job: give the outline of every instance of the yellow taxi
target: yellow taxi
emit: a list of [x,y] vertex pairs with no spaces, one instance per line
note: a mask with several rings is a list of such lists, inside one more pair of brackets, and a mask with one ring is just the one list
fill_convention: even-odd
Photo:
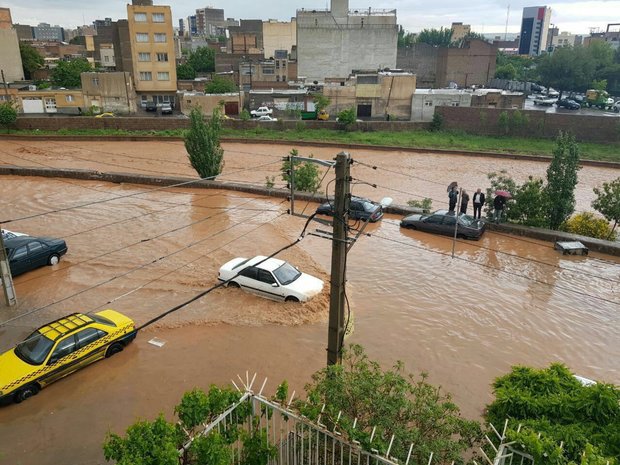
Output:
[[0,355],[0,404],[14,402],[19,403],[38,393],[41,388],[98,360],[119,352],[135,338],[137,332],[133,320],[113,310],[105,310],[94,314],[75,313],[52,322],[41,327],[12,349]]

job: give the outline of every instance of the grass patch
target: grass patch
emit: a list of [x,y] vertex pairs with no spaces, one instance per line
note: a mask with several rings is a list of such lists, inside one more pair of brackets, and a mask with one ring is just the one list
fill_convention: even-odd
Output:
[[[500,137],[473,135],[460,132],[437,131],[431,132],[422,130],[397,132],[374,131],[370,132],[349,132],[327,129],[307,129],[299,127],[289,130],[278,130],[260,126],[256,128],[241,130],[223,128],[222,137],[253,139],[281,140],[290,141],[309,141],[360,144],[372,146],[380,145],[407,148],[443,149],[530,155],[551,156],[555,144],[554,140],[516,137]],[[159,131],[131,131],[116,129],[65,129],[58,131],[23,130],[11,132],[15,134],[53,135],[138,136],[182,137],[184,130],[180,129]],[[620,143],[602,144],[585,142],[580,144],[582,159],[620,162]]]

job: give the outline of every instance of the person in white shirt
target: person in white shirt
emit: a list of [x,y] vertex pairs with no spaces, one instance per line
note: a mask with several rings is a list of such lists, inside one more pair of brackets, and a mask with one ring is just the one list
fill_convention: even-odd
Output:
[[484,205],[485,201],[485,194],[481,192],[481,188],[478,188],[476,192],[473,196],[473,200],[474,216],[475,219],[479,219],[481,218],[481,214],[482,206]]

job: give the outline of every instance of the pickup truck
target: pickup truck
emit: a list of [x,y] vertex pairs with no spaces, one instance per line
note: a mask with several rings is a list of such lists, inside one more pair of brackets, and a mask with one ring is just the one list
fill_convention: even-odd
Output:
[[260,107],[256,110],[252,110],[250,113],[252,117],[257,118],[255,117],[266,116],[270,116],[273,114],[273,110],[268,108],[268,107],[264,106]]
[[557,100],[557,98],[554,98],[546,96],[537,96],[534,100],[534,105],[548,106],[552,106]]
[[322,110],[318,112],[316,111],[302,111],[301,114],[301,119],[304,120],[321,120],[325,121],[329,120],[329,114],[324,110]]

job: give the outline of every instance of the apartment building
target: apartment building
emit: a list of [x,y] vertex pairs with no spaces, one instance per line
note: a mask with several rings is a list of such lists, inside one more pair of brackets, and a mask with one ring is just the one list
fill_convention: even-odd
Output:
[[521,28],[520,37],[519,54],[524,55],[536,56],[544,52],[547,44],[547,38],[549,30],[551,15],[551,8],[544,6],[537,6],[533,7],[527,7],[523,8],[522,24]]
[[131,5],[127,5],[127,43],[124,39],[123,27],[119,23],[119,31],[122,55],[127,55],[125,48],[129,45],[129,56],[121,57],[124,66],[119,69],[117,61],[117,71],[128,71],[125,67],[131,63],[131,71],[134,78],[136,92],[139,97],[141,106],[146,108],[146,102],[152,100],[158,104],[175,102],[177,76],[176,71],[174,40],[171,9],[169,6],[153,5],[153,0],[133,0]]

